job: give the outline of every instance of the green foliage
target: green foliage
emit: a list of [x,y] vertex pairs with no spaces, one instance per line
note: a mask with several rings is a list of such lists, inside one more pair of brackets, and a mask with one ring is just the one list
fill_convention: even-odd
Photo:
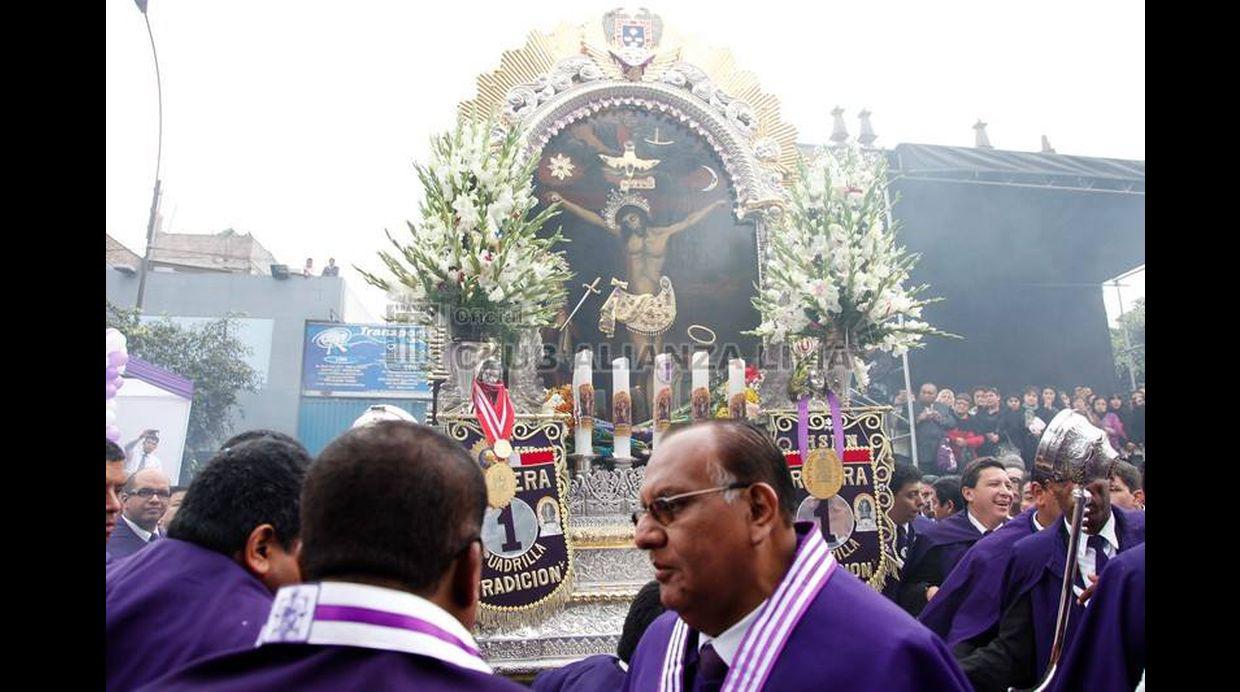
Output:
[[106,325],[120,330],[127,338],[127,350],[131,355],[180,375],[194,382],[194,393],[186,441],[187,459],[191,450],[214,449],[231,431],[234,411],[240,409],[237,399],[239,392],[257,392],[258,379],[256,371],[243,360],[252,351],[235,336],[236,323],[231,314],[194,327],[181,326],[166,317],[160,320],[143,322],[137,309],[125,309],[106,302]]
[[[1117,320],[1121,327],[1110,329],[1111,341],[1117,375],[1125,382],[1129,382],[1128,367],[1131,358],[1136,383],[1140,384],[1146,382],[1145,359],[1145,311],[1144,298],[1140,298]],[[1125,340],[1125,330],[1127,334],[1127,344]]]

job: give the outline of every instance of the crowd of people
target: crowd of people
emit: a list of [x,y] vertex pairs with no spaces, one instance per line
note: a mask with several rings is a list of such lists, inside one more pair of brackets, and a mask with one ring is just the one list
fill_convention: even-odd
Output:
[[[1089,386],[1074,386],[1072,393],[1049,386],[1039,387],[1031,385],[1003,396],[996,387],[985,385],[957,390],[927,382],[921,385],[913,405],[913,415],[917,464],[923,473],[938,474],[957,471],[978,457],[1019,457],[1031,471],[1041,432],[1061,410],[1070,409],[1086,417],[1092,424],[1106,432],[1111,446],[1126,459],[1140,462],[1144,457],[1145,431],[1145,386],[1141,385],[1127,396],[1095,394]],[[905,413],[909,395],[908,390],[900,390],[892,400],[897,414],[889,418],[889,433],[897,462],[912,463],[913,443]]]
[[[1066,545],[1073,483],[1045,468],[981,456],[963,465],[960,474],[931,478],[909,463],[897,463],[890,482],[897,578],[880,594],[839,565],[815,524],[795,521],[796,494],[784,456],[762,429],[740,421],[715,419],[672,430],[648,461],[633,522],[636,547],[648,553],[656,577],[633,601],[616,655],[595,656],[542,674],[531,683],[536,691],[773,689],[989,690],[1031,684],[1047,665]],[[159,469],[141,468],[126,475],[126,452],[109,440],[105,455],[106,687],[113,690],[217,690],[334,689],[504,690],[524,687],[492,672],[473,637],[484,553],[480,536],[488,498],[482,472],[462,446],[431,427],[407,421],[368,418],[329,444],[315,459],[290,436],[258,429],[227,440],[186,489],[173,488]],[[1057,689],[1135,689],[1145,673],[1143,615],[1144,584],[1143,513],[1138,507],[1144,502],[1143,470],[1118,464],[1091,469],[1078,590]]]

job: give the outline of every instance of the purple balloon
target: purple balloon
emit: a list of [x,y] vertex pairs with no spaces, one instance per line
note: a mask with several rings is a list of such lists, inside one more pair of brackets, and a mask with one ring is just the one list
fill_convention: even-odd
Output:
[[117,389],[115,385],[111,382],[106,382],[106,399],[111,399],[117,394]]
[[116,351],[108,354],[108,361],[110,365],[117,367],[122,367],[128,362],[128,355],[125,353],[120,351]]
[[125,381],[123,377],[118,377],[113,380],[114,386],[118,390],[124,385]]
[[105,381],[110,381],[116,378],[120,374],[116,367],[112,366],[107,368],[106,371]]
[[113,442],[120,442],[121,430],[115,425],[106,426],[106,438]]

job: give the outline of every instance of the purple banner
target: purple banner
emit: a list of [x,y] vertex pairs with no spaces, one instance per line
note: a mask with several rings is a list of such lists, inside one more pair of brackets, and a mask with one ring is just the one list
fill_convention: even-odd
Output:
[[[516,477],[516,492],[511,502],[503,508],[488,507],[483,519],[482,540],[484,549],[480,601],[484,613],[489,609],[510,613],[534,608],[568,594],[571,587],[572,558],[567,539],[567,502],[568,484],[564,422],[518,416],[511,441],[515,453],[509,462]],[[483,468],[493,463],[484,436],[472,416],[445,418],[448,435],[461,443]]]
[[[895,528],[887,514],[893,500],[888,484],[893,468],[890,445],[883,430],[883,415],[890,410],[886,407],[864,407],[839,409],[837,398],[830,409],[813,409],[801,414],[800,408],[775,411],[770,414],[769,432],[787,460],[795,487],[798,521],[811,521],[824,528],[823,534],[836,559],[847,569],[877,590],[881,590],[892,567],[885,545],[894,542]],[[801,475],[803,460],[802,445],[807,445],[810,451],[821,447],[835,449],[843,464],[843,484],[838,494],[824,501],[814,498],[805,488]],[[842,425],[834,426],[831,419],[838,415]],[[807,424],[799,423],[803,415]]]

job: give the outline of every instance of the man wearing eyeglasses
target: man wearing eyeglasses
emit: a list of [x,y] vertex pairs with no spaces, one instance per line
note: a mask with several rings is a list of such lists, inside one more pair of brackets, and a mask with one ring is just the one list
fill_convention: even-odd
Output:
[[170,479],[158,468],[141,470],[131,475],[121,490],[122,510],[120,520],[107,544],[106,562],[126,557],[136,552],[151,542],[159,539],[158,523],[167,509],[171,493]]
[[641,510],[634,513],[636,545],[649,553],[666,613],[650,626],[634,654],[625,689],[697,692],[730,689],[820,690],[824,683],[840,689],[969,690],[969,684],[941,640],[836,562],[820,532],[809,522],[796,523],[793,484],[782,454],[761,429],[736,421],[711,420],[676,431],[663,440],[648,464],[640,496]]

